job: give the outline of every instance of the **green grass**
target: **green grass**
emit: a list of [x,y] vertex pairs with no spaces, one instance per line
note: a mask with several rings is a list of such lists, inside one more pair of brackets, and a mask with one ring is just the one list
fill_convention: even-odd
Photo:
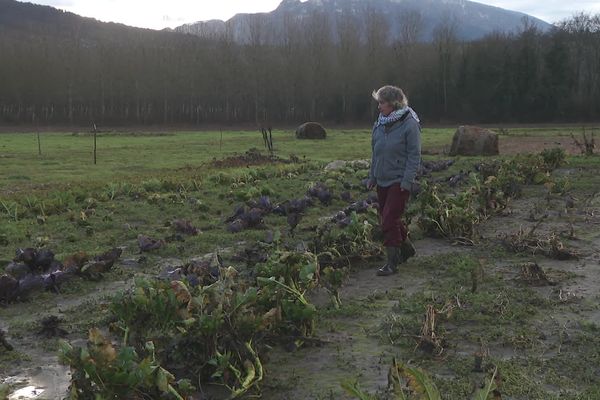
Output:
[[[198,168],[215,158],[220,159],[236,153],[241,153],[252,147],[262,148],[262,138],[258,132],[223,132],[223,140],[221,145],[219,132],[177,132],[171,135],[153,135],[136,136],[124,134],[98,137],[98,164],[94,166],[92,156],[93,137],[59,133],[42,133],[42,156],[38,156],[35,138],[33,134],[3,134],[0,149],[0,169],[4,172],[0,178],[0,187],[9,191],[16,187],[50,183],[54,184],[83,183],[98,183],[131,179],[132,176],[147,177],[167,174],[174,175],[187,173],[178,169]],[[332,131],[326,141],[299,141],[294,139],[291,132],[274,131],[274,142],[277,154],[284,158],[291,154],[316,160],[367,158],[370,150],[370,131]]]
[[[168,134],[100,134],[98,138],[97,165],[93,165],[92,150],[93,140],[90,135],[76,135],[69,133],[41,133],[42,155],[38,155],[36,138],[34,134],[17,133],[1,135],[0,156],[0,169],[4,172],[0,178],[0,188],[6,193],[23,188],[37,187],[41,184],[100,183],[129,179],[133,176],[146,177],[168,173],[177,174],[186,173],[176,169],[197,168],[207,161],[246,151],[252,147],[262,148],[262,138],[258,132],[240,131],[224,131],[221,140],[221,132],[175,132]],[[275,130],[273,134],[276,153],[284,158],[292,154],[314,160],[327,161],[335,159],[353,159],[370,157],[370,130],[330,130],[326,141],[300,141],[295,139],[292,132]],[[445,128],[431,129],[424,128],[423,133],[423,149],[449,147],[454,130]],[[508,136],[567,136],[568,128],[522,128],[510,130]]]
[[[104,184],[108,182],[167,175],[173,176],[184,175],[204,169],[207,162],[245,151],[252,147],[262,148],[262,138],[259,132],[247,131],[225,131],[221,140],[221,132],[210,131],[206,132],[174,132],[167,134],[99,134],[97,152],[98,164],[93,166],[93,139],[91,135],[66,133],[41,133],[42,156],[38,155],[36,135],[29,133],[11,133],[1,134],[0,155],[0,194],[6,196],[15,191],[47,188],[49,186],[77,184]],[[320,161],[366,158],[370,157],[370,130],[362,130],[330,130],[326,141],[301,141],[294,138],[293,132],[277,130],[273,132],[276,153],[283,158],[293,154],[302,158]],[[454,129],[442,128],[430,129],[424,128],[422,136],[424,150],[449,148]],[[535,136],[558,137],[567,135],[573,128],[549,128],[511,128],[507,136]]]
[[[215,158],[221,158],[245,151],[252,147],[262,148],[262,137],[258,132],[236,131],[223,132],[223,141],[219,132],[177,132],[167,135],[140,135],[120,134],[102,135],[98,136],[97,165],[93,165],[92,151],[93,141],[91,136],[66,133],[41,133],[42,155],[38,155],[35,134],[14,133],[1,135],[0,156],[0,168],[3,172],[0,178],[1,193],[9,193],[15,190],[39,187],[43,184],[62,185],[81,183],[91,183],[100,184],[112,181],[127,180],[133,176],[146,177],[168,174],[172,175],[185,174],[187,169],[196,169]],[[273,135],[276,153],[283,158],[292,154],[313,160],[326,161],[337,159],[349,159],[368,158],[370,154],[370,130],[331,130],[326,141],[296,140],[291,131],[275,131]],[[454,129],[423,129],[423,149],[449,146]]]

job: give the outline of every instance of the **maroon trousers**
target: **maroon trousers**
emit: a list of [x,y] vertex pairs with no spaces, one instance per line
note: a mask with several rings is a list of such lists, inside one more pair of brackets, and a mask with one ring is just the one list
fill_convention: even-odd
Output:
[[379,214],[384,240],[384,246],[389,247],[399,247],[403,241],[407,239],[407,229],[402,219],[404,212],[410,196],[410,192],[401,188],[400,184],[396,183],[388,187],[381,187],[377,186],[377,191],[379,206]]

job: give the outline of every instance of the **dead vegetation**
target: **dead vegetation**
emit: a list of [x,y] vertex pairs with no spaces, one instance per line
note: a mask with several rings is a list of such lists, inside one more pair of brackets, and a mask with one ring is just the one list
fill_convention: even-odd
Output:
[[478,265],[474,268],[471,271],[471,292],[473,293],[477,293],[478,289],[479,286],[482,282],[484,278],[484,260],[480,260]]
[[0,275],[0,302],[9,303],[18,300],[26,300],[33,292],[45,290],[60,294],[62,285],[77,276],[92,280],[100,279],[103,273],[109,272],[122,254],[122,248],[115,248],[94,257],[90,257],[84,252],[79,252],[65,258],[62,263],[54,257],[54,252],[46,248],[18,248],[14,260],[5,268],[5,274]]
[[291,161],[272,155],[268,155],[262,154],[257,148],[252,148],[242,154],[233,155],[220,160],[215,159],[211,162],[211,166],[218,168],[245,167],[269,164],[277,162],[280,163],[286,163]]
[[172,221],[171,225],[174,230],[179,233],[195,236],[196,235],[200,232],[199,229],[192,225],[190,221],[182,219],[177,219],[173,221]]
[[12,351],[13,350],[13,346],[9,343],[8,342],[6,338],[6,333],[4,330],[0,329],[0,345],[5,349],[8,351]]
[[539,286],[543,286],[556,285],[556,283],[550,280],[545,272],[537,263],[533,262],[528,262],[519,265],[520,273],[520,278],[525,282],[532,285]]
[[274,148],[273,145],[272,128],[269,126],[268,128],[262,127],[260,129],[262,136],[265,148],[269,151],[270,156],[273,157]]
[[155,239],[145,235],[141,234],[138,237],[138,245],[141,253],[159,249],[163,247],[166,243],[164,239]]
[[438,310],[431,304],[427,305],[422,327],[418,339],[417,348],[440,357],[444,351],[446,341],[443,336],[444,335],[439,334],[437,327],[437,316],[440,315],[450,316],[454,308],[454,304],[448,303],[440,310]]
[[54,315],[50,315],[50,316],[43,318],[40,323],[40,328],[38,332],[39,335],[43,335],[47,338],[58,337],[62,337],[67,336],[68,332],[59,326],[64,322],[64,320]]
[[501,244],[508,250],[515,253],[528,253],[532,255],[536,255],[540,254],[552,259],[563,260],[578,259],[579,255],[575,250],[567,248],[556,233],[553,232],[545,236],[537,235],[535,232],[542,221],[540,221],[528,231],[522,227],[516,232],[501,235]]
[[577,139],[573,133],[570,134],[574,144],[580,150],[581,154],[586,156],[590,156],[594,155],[595,147],[594,132],[592,131],[589,138],[587,135],[585,128],[584,128],[580,139]]

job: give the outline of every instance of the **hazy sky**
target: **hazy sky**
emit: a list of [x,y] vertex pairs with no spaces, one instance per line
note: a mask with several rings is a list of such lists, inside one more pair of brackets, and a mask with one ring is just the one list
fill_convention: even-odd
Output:
[[[119,22],[134,26],[158,29],[177,26],[185,23],[211,19],[221,19],[225,20],[237,13],[248,12],[264,12],[274,10],[282,0],[133,0],[29,0],[30,2],[49,5],[79,14],[105,21]],[[576,11],[585,11],[593,13],[600,13],[600,0],[482,0],[478,2],[527,13],[550,22],[554,22],[569,16]]]

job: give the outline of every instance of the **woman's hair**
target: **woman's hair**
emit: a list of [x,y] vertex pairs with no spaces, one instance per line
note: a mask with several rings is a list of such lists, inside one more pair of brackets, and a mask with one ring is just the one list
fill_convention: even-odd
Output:
[[396,86],[386,85],[377,90],[372,91],[372,96],[376,101],[381,102],[387,102],[391,104],[395,109],[399,109],[408,106],[408,100],[402,89]]

